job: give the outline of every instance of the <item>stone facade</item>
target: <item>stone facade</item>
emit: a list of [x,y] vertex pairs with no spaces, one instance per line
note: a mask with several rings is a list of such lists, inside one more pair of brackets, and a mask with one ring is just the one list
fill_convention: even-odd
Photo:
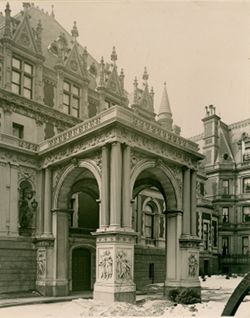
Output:
[[199,239],[197,235],[196,186],[198,163],[203,157],[198,151],[197,144],[180,136],[180,129],[174,125],[165,85],[159,118],[154,112],[154,92],[149,87],[147,70],[144,69],[142,89],[135,79],[132,102],[127,99],[128,94],[124,87],[124,72],[118,72],[116,49],[112,50],[110,63],[98,62],[77,42],[78,32],[75,22],[71,33],[67,33],[56,21],[53,12],[50,16],[33,5],[24,3],[23,12],[12,18],[10,6],[6,4],[5,15],[0,17],[0,59],[2,69],[0,91],[0,165],[1,221],[0,225],[1,259],[7,271],[8,264],[12,262],[16,275],[0,275],[0,292],[8,292],[11,285],[15,291],[35,288],[44,295],[68,295],[71,291],[94,290],[94,298],[112,301],[134,301],[136,289],[153,282],[165,282],[164,292],[167,296],[171,288],[193,288],[200,292],[199,273]]
[[201,273],[210,274],[218,272],[225,273],[244,273],[249,270],[250,258],[249,250],[250,242],[250,209],[249,205],[250,193],[249,187],[250,173],[249,156],[250,146],[250,121],[249,119],[229,125],[225,124],[216,113],[214,108],[211,104],[206,110],[206,115],[203,120],[204,126],[204,133],[200,135],[193,137],[192,140],[198,143],[206,157],[204,161],[200,164],[199,173],[199,192],[197,209],[199,214],[198,231],[199,235],[203,242],[201,249]]

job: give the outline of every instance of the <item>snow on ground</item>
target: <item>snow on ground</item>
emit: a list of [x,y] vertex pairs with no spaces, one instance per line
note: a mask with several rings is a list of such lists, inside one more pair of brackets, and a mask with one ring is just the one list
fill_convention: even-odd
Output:
[[[69,302],[48,304],[30,305],[5,308],[0,309],[0,318],[19,318],[23,317],[28,318],[71,318],[94,317],[108,317],[112,316],[140,317],[145,316],[166,318],[179,317],[211,317],[213,318],[220,317],[226,303],[232,292],[242,279],[241,277],[226,279],[222,276],[215,276],[208,278],[205,282],[201,281],[202,289],[202,303],[191,305],[177,305],[167,300],[162,297],[162,284],[157,284],[148,287],[155,292],[152,294],[138,295],[136,304],[120,303],[108,303],[95,301],[91,299],[77,299]],[[238,318],[250,318],[250,296],[247,296],[244,301],[240,306],[235,316]]]

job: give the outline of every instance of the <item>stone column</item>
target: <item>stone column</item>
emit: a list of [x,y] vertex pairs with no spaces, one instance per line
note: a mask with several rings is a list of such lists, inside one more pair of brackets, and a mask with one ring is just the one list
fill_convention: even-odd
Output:
[[52,235],[52,223],[51,208],[51,204],[52,196],[51,198],[52,192],[52,176],[50,168],[46,168],[45,171],[44,193],[44,226],[43,237],[51,237]]
[[130,194],[130,147],[126,145],[124,145],[123,152],[123,167],[122,188],[122,224],[123,228],[130,230],[131,230],[132,220],[132,210]]
[[179,243],[179,239],[181,235],[182,229],[182,211],[167,211],[166,214],[167,219],[166,222],[166,279],[164,289],[164,293],[167,297],[170,290],[181,286],[181,269],[182,271],[181,256]]
[[111,172],[110,179],[110,227],[114,229],[117,229],[121,227],[121,203],[122,195],[121,197],[122,175],[122,161],[121,144],[118,142],[114,142],[111,146],[111,161],[110,159],[111,164],[110,168]]
[[69,291],[68,280],[68,275],[69,249],[68,245],[69,227],[69,223],[70,211],[66,210],[58,209],[52,210],[53,216],[53,235],[55,238],[54,242],[53,259],[53,281],[52,292],[53,296],[63,296],[68,295]]
[[195,170],[192,170],[191,173],[191,232],[192,236],[197,236],[197,214],[196,209],[197,205],[196,198],[196,184],[197,174]]
[[191,217],[190,213],[191,203],[190,182],[190,170],[188,167],[184,172],[184,179],[183,198],[183,232],[182,230],[183,235],[190,235],[190,228]]
[[102,147],[102,172],[101,191],[101,195],[100,224],[100,229],[104,229],[108,227],[109,225],[110,218],[109,201],[109,187],[110,183],[109,176],[109,152],[108,145],[106,145]]

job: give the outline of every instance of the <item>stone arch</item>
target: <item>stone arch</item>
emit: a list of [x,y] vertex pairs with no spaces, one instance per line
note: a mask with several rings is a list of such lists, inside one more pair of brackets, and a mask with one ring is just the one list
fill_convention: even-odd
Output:
[[83,160],[79,161],[77,166],[73,164],[70,164],[65,170],[60,178],[55,190],[53,200],[52,208],[55,209],[61,209],[66,210],[68,207],[68,194],[70,193],[72,185],[73,185],[76,179],[77,175],[81,173],[83,169],[84,168],[88,170],[92,173],[96,180],[98,187],[100,197],[101,195],[101,175],[100,170],[97,166],[94,161],[90,160]]
[[[180,210],[182,207],[182,199],[181,201],[182,196],[178,185],[173,174],[163,162],[156,160],[151,160],[143,159],[138,162],[135,166],[131,172],[131,176],[130,180],[131,184],[131,196],[133,199],[133,191],[137,178],[145,171],[150,171],[154,177],[156,184],[157,188],[161,190],[166,200],[166,206],[167,210]],[[158,182],[158,187],[157,185]]]
[[157,209],[158,212],[159,210],[160,212],[161,208],[158,201],[154,198],[151,198],[149,197],[145,199],[142,206],[142,209],[144,209],[146,205],[150,202],[152,202],[156,205]]

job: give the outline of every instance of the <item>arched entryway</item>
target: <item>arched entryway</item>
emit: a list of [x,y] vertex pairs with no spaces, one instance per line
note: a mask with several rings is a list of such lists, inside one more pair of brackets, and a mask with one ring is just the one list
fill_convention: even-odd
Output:
[[180,195],[177,186],[173,187],[174,179],[170,171],[167,167],[156,165],[155,161],[143,161],[134,169],[131,179],[133,183],[132,197],[133,201],[132,222],[134,230],[138,233],[137,242],[135,249],[135,282],[138,289],[142,289],[147,285],[153,283],[163,283],[166,278],[166,257],[165,253],[166,239],[166,212],[172,210],[176,210],[180,200]]
[[[54,268],[53,273],[55,277],[55,282],[57,290],[61,291],[63,286],[63,293],[67,294],[72,291],[90,290],[93,284],[92,257],[90,250],[83,247],[87,245],[94,246],[95,240],[92,234],[99,226],[99,203],[100,192],[99,192],[101,181],[100,172],[94,161],[88,160],[76,161],[65,169],[58,182],[53,197],[53,236],[55,237],[54,246]],[[74,247],[70,255],[70,249],[76,244],[82,247]]]
[[91,255],[89,250],[85,248],[80,247],[78,248],[73,249],[72,254],[72,290],[73,292],[78,291],[83,291],[90,290],[91,288]]

